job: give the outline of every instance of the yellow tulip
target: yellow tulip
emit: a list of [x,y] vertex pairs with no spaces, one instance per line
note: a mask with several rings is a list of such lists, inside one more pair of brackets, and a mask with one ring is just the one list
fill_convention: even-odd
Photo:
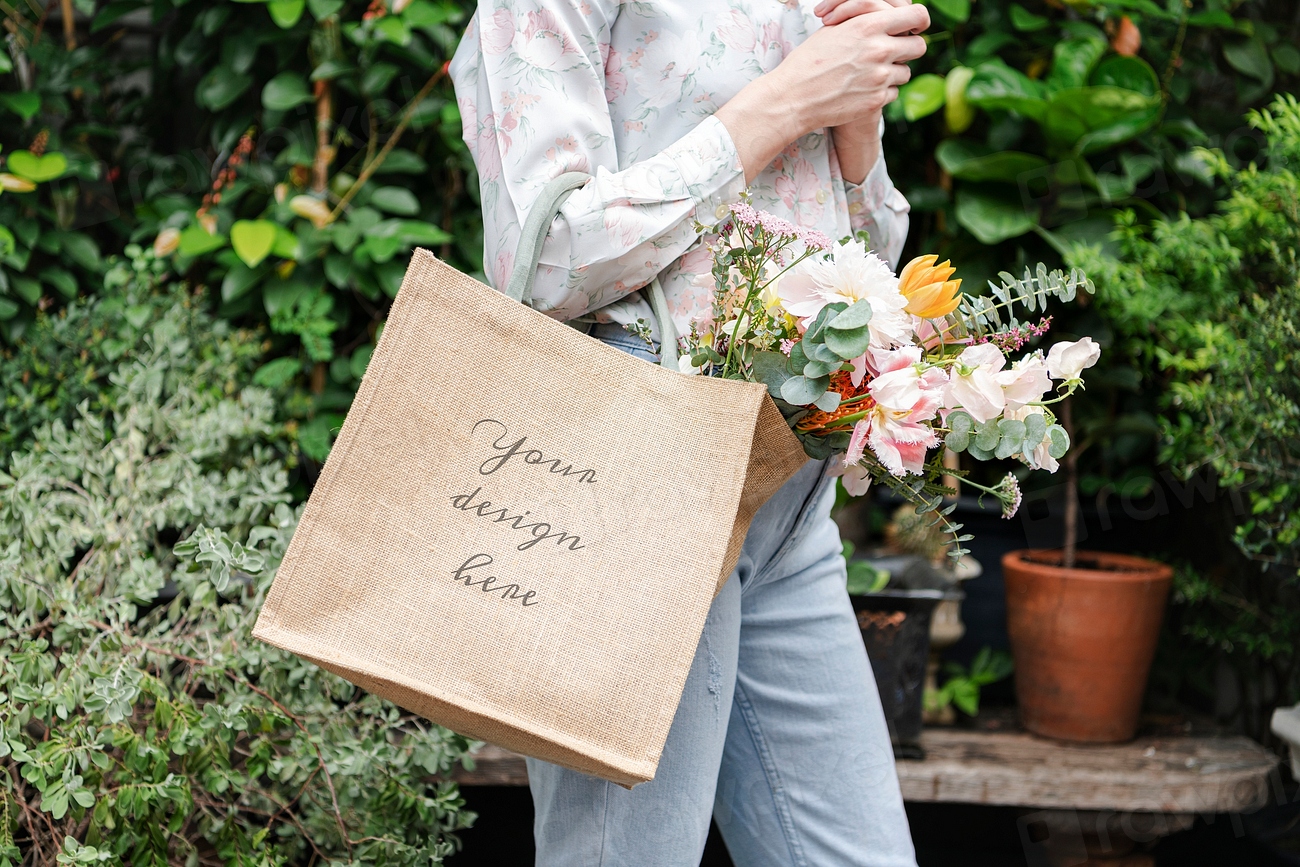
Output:
[[926,319],[938,318],[954,311],[960,303],[960,279],[953,280],[949,279],[956,271],[947,260],[937,265],[937,255],[925,255],[917,258],[908,263],[900,274],[900,291],[908,300],[905,311]]

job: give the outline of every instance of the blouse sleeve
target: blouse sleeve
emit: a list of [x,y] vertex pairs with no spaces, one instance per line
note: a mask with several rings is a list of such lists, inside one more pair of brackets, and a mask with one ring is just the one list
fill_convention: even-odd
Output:
[[618,9],[618,0],[519,0],[495,9],[483,0],[453,60],[452,73],[464,127],[464,137],[478,169],[485,224],[485,273],[497,289],[508,281],[523,219],[546,181],[564,172],[581,171],[594,177],[569,197],[543,245],[533,297],[535,306],[560,319],[571,319],[616,301],[644,285],[686,251],[697,238],[695,222],[713,226],[745,187],[738,153],[724,125],[714,117],[707,118],[666,149],[628,166],[619,166],[608,102],[624,84],[621,75],[606,76],[611,28]]
[[[844,183],[851,225],[854,233],[866,232],[870,238],[870,248],[897,269],[909,228],[910,203],[894,186],[888,174],[883,151],[864,180],[859,184]],[[883,135],[884,124],[882,119],[881,130]]]

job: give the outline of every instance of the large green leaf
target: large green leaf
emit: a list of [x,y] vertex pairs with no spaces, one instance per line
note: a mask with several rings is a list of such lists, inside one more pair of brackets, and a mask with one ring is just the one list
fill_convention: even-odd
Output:
[[40,108],[41,102],[39,94],[28,91],[23,92],[0,94],[0,105],[22,118],[25,123],[36,115]]
[[963,23],[969,20],[971,11],[971,0],[929,0],[929,5],[947,17],[958,23]]
[[1240,42],[1227,44],[1223,49],[1224,56],[1230,65],[1239,72],[1258,80],[1271,83],[1274,75],[1273,66],[1263,42],[1258,37]]
[[1138,92],[1150,97],[1157,97],[1160,92],[1160,83],[1155,70],[1145,61],[1140,58],[1114,55],[1103,60],[1090,76],[1089,84],[1096,86],[1112,86]]
[[249,75],[235,72],[229,68],[218,66],[209,71],[198,83],[195,93],[195,98],[199,106],[214,111],[219,111],[229,106],[252,85],[253,79]]
[[289,110],[299,105],[311,102],[313,98],[303,77],[296,72],[283,72],[268,81],[262,91],[262,103],[266,108],[276,110]]
[[1090,75],[1107,49],[1106,40],[1099,38],[1075,38],[1058,42],[1054,48],[1053,67],[1048,79],[1048,91],[1080,87],[1087,83]]
[[230,238],[233,249],[242,261],[250,268],[256,267],[271,253],[278,234],[278,224],[268,220],[239,220],[231,227]]
[[90,32],[94,33],[116,22],[130,13],[140,9],[147,9],[149,5],[139,0],[115,0],[106,5],[93,19],[90,28]]
[[402,216],[413,216],[419,212],[419,203],[415,195],[405,188],[390,186],[375,188],[370,200],[370,204],[384,211]]
[[899,97],[905,119],[911,121],[916,121],[932,114],[944,106],[945,98],[945,82],[943,77],[929,73],[918,76],[900,88]]
[[967,89],[974,74],[974,68],[963,66],[958,66],[949,71],[945,79],[945,122],[952,133],[959,134],[969,128],[975,118],[975,111],[966,98]]
[[1039,15],[1031,12],[1019,4],[1013,3],[1009,8],[1008,13],[1012,25],[1016,30],[1024,32],[1036,32],[1047,28],[1050,24],[1050,20],[1045,16]]
[[68,159],[60,152],[50,152],[37,156],[26,150],[18,150],[9,154],[6,163],[8,169],[14,174],[36,183],[53,180],[63,175],[68,170]]
[[1045,117],[1047,110],[1046,92],[1043,85],[1007,65],[999,59],[985,62],[976,68],[975,73],[966,89],[966,98],[969,103],[986,110],[999,109],[1014,111],[1039,122]]
[[318,21],[327,18],[336,13],[344,6],[343,0],[308,0],[308,5],[312,14]]
[[225,246],[227,240],[224,235],[210,233],[200,225],[192,224],[182,231],[179,242],[178,251],[185,256],[199,256]]
[[1038,213],[1019,199],[971,189],[961,189],[956,193],[955,214],[958,222],[984,244],[996,244],[1008,239],[1020,236],[1034,229],[1038,221]]
[[280,28],[287,29],[291,28],[299,22],[305,8],[305,0],[272,0],[268,4],[268,10],[272,19]]
[[1068,88],[1052,95],[1044,123],[1044,129],[1050,142],[1060,148],[1074,148],[1084,136],[1102,129],[1115,128],[1124,135],[1119,142],[1135,136],[1158,120],[1160,101],[1136,91],[1110,86]]
[[1037,155],[1014,151],[995,151],[971,141],[960,139],[947,139],[940,143],[935,152],[935,156],[941,167],[954,177],[963,180],[1017,182],[1028,172],[1039,172],[1048,165],[1047,160]]
[[248,293],[262,278],[265,274],[265,269],[252,269],[240,262],[230,268],[223,279],[221,287],[221,297],[224,302],[234,301]]

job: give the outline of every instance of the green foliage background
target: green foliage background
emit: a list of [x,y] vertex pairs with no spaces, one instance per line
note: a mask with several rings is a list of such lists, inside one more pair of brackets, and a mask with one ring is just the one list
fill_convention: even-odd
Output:
[[[3,599],[0,862],[438,863],[468,820],[451,785],[429,781],[458,761],[467,744],[247,637],[253,612],[368,361],[411,248],[423,245],[472,274],[482,269],[477,186],[443,67],[472,6],[467,0],[0,0],[0,472],[0,595]],[[1214,468],[1220,484],[1247,486],[1251,516],[1218,516],[1221,530],[1255,565],[1221,551],[1182,572],[1174,629],[1214,659],[1232,658],[1274,703],[1297,699],[1293,572],[1296,535],[1294,373],[1275,364],[1295,347],[1295,213],[1293,111],[1240,121],[1278,92],[1300,91],[1300,5],[1279,0],[926,0],[934,18],[928,54],[889,115],[885,147],[892,175],[914,206],[908,250],[953,258],[972,293],[999,270],[1070,259],[1101,275],[1098,301],[1053,324],[1056,337],[1094,336],[1107,350],[1073,412],[1086,494],[1149,487],[1158,469]]]
[[145,251],[133,260],[109,262],[103,295],[75,302],[58,317],[42,315],[32,324],[32,343],[58,345],[85,333],[81,400],[20,438],[0,477],[0,666],[0,864],[109,863],[149,864],[438,863],[456,847],[452,832],[472,821],[452,782],[438,782],[464,755],[469,743],[251,636],[252,623],[302,510],[291,506],[286,426],[276,420],[276,393],[248,382],[263,352],[260,335],[211,317],[205,295],[163,282],[164,266]]

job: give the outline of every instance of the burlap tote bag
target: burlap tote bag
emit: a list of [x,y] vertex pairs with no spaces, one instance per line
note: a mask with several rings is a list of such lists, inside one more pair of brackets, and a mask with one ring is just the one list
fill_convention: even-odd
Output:
[[[538,250],[563,196],[584,178],[571,175],[555,180],[528,215],[511,292],[504,295],[462,274],[423,250],[416,250],[367,371],[271,587],[253,635],[459,733],[629,786],[652,779],[713,597],[733,569],[754,512],[807,460],[763,385],[680,374],[618,351],[526,306]],[[667,325],[661,291],[654,287],[660,325]]]

